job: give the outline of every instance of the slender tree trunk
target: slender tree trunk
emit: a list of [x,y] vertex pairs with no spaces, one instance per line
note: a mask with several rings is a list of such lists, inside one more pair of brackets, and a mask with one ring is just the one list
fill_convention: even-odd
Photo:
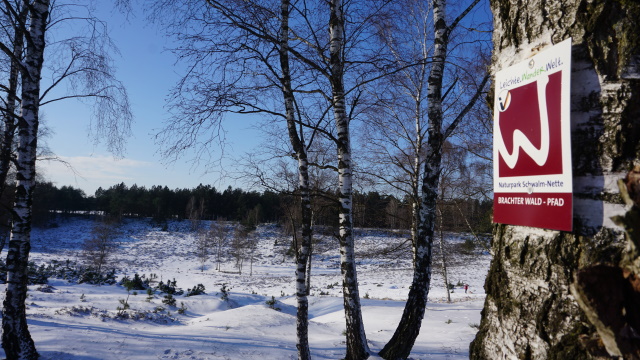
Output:
[[297,320],[296,324],[298,360],[311,360],[308,338],[308,291],[306,286],[309,274],[307,267],[310,262],[310,250],[312,234],[311,220],[312,220],[307,153],[302,132],[298,133],[295,118],[295,102],[291,79],[289,59],[289,45],[288,40],[289,32],[290,0],[281,0],[281,19],[279,52],[282,75],[282,89],[286,115],[288,134],[298,162],[298,190],[300,198],[301,223],[301,243],[299,248],[295,247],[297,251],[296,282],[297,314]]
[[347,360],[354,360],[365,359],[369,357],[369,351],[362,318],[354,251],[352,192],[352,170],[349,119],[347,114],[343,79],[344,69],[343,50],[344,40],[344,22],[343,5],[341,0],[331,0],[329,28],[330,38],[330,60],[331,72],[330,79],[332,91],[334,116],[337,130],[338,170],[339,187],[338,192],[340,206],[339,215],[339,236],[341,259],[341,271],[343,278],[343,294],[346,323]]
[[[253,265],[254,255],[254,244],[251,244],[250,255],[250,276],[252,276]],[[252,241],[251,239],[250,241]]]
[[[411,233],[413,252],[413,264],[415,269],[416,261],[416,243],[418,231],[418,225],[420,221],[420,191],[419,176],[421,169],[420,167],[421,163],[421,156],[420,152],[416,152],[416,156],[414,160],[412,182],[412,202],[411,206],[412,212],[411,229]],[[416,130],[421,129],[421,125],[418,124],[419,120],[416,120]],[[422,142],[423,140],[420,135],[416,140]],[[416,148],[421,150],[421,146]]]
[[[570,290],[583,273],[606,264],[619,265],[624,250],[620,230],[610,220],[613,215],[624,213],[616,183],[617,179],[623,178],[632,165],[639,162],[640,120],[640,42],[637,35],[640,31],[640,3],[633,1],[617,1],[559,0],[552,2],[537,0],[491,0],[491,6],[494,17],[494,43],[493,72],[498,71],[521,61],[525,61],[534,53],[572,37],[571,108],[571,130],[573,173],[573,232],[564,232],[509,225],[495,225],[492,246],[494,255],[485,285],[486,299],[479,331],[469,350],[471,359],[582,359],[606,358],[615,353],[603,349],[602,342],[588,318],[579,306]],[[622,277],[602,283],[593,290],[610,299],[601,305],[608,313],[607,319],[626,324],[625,314],[637,313],[638,305],[622,309],[613,309],[619,285],[636,279],[636,290],[628,293],[627,299],[638,299],[637,274],[627,273],[627,280]],[[638,342],[638,327],[628,326],[628,338]]]
[[[434,47],[431,67],[428,79],[427,97],[428,105],[427,110],[429,122],[424,169],[421,192],[420,220],[414,246],[415,261],[413,280],[401,320],[391,340],[385,345],[380,354],[384,359],[406,359],[409,355],[419,333],[424,316],[431,279],[432,252],[436,214],[436,205],[441,168],[442,154],[441,150],[447,136],[454,130],[461,118],[460,114],[444,133],[443,130],[442,88],[449,36],[459,20],[467,14],[479,1],[474,1],[451,25],[447,27],[446,18],[445,0],[433,0],[433,16],[435,28]],[[485,87],[483,82],[480,88]]]
[[441,258],[444,282],[445,287],[447,295],[447,303],[451,303],[450,291],[449,286],[448,275],[447,271],[446,258],[444,242],[443,219],[443,215],[442,211],[438,211],[439,215],[439,244],[441,254]]
[[[18,104],[17,99],[18,84],[20,72],[20,64],[19,62],[22,58],[24,42],[24,29],[22,24],[25,24],[28,10],[26,6],[21,7],[23,8],[16,9],[18,14],[18,19],[14,19],[14,30],[13,49],[8,82],[6,102],[6,108],[3,115],[4,119],[4,126],[2,139],[2,143],[0,149],[0,197],[6,188],[6,180],[10,168],[13,150],[14,137],[17,125],[17,118],[16,109]],[[1,252],[3,247],[0,247]]]
[[296,295],[298,303],[297,322],[297,340],[298,356],[299,360],[304,360],[311,359],[308,338],[308,290],[307,285],[309,276],[310,256],[310,247],[312,235],[311,220],[311,205],[309,189],[309,183],[308,166],[305,151],[298,156],[299,176],[299,189],[301,200],[302,222],[302,243],[297,255],[296,280]]
[[24,67],[22,74],[22,103],[21,118],[18,125],[17,183],[14,207],[14,216],[7,258],[7,284],[2,321],[3,329],[2,344],[8,359],[38,359],[38,354],[27,326],[25,300],[27,293],[27,273],[30,244],[32,195],[35,184],[35,168],[37,143],[38,117],[41,73],[45,43],[45,34],[49,13],[49,0],[36,0],[29,7],[30,22]]
[[458,202],[454,202],[455,205],[465,222],[469,230],[473,236],[475,240],[475,244],[478,245],[482,246],[487,252],[490,252],[490,250],[486,243],[480,239],[478,235],[469,221],[468,217],[462,212],[462,210],[459,205]]
[[[309,241],[308,252],[307,257],[306,268],[305,287],[305,291],[308,297],[309,294],[310,296],[311,283],[310,285],[312,262],[312,255],[313,251],[312,240],[312,236],[310,236]],[[312,229],[311,225],[309,229]]]
[[[412,193],[412,216],[411,231],[414,259],[413,263],[415,268],[416,251],[415,253],[418,229],[418,225],[420,221],[420,209],[421,205],[420,192],[420,175],[423,156],[424,137],[423,134],[423,123],[424,119],[422,114],[423,102],[424,80],[427,68],[425,63],[420,66],[420,76],[418,82],[417,90],[414,98],[415,104],[414,113],[415,111],[415,128],[416,136],[414,146],[415,157],[413,162],[411,183]],[[425,45],[422,55],[425,59],[429,56]]]

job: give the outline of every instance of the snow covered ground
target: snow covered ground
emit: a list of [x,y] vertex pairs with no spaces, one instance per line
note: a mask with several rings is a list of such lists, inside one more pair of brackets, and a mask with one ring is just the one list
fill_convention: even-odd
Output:
[[[220,271],[215,270],[215,257],[211,256],[203,268],[196,251],[195,234],[189,231],[189,221],[169,223],[168,231],[162,231],[147,220],[125,220],[120,229],[119,246],[111,260],[120,277],[156,274],[159,281],[176,280],[177,286],[185,290],[203,283],[206,294],[188,297],[176,296],[177,306],[162,304],[163,295],[156,293],[151,300],[144,291],[129,292],[121,285],[99,286],[72,283],[58,279],[50,279],[48,286],[31,285],[27,300],[29,327],[42,359],[66,360],[131,359],[241,359],[245,360],[296,359],[294,260],[286,255],[290,240],[274,225],[260,226],[255,235],[258,244],[252,267],[246,259],[240,275],[234,260],[226,251]],[[468,359],[468,346],[476,333],[484,298],[483,286],[490,259],[489,254],[466,255],[452,250],[463,241],[463,235],[447,234],[446,239],[449,249],[449,282],[455,284],[469,283],[469,294],[457,285],[452,295],[452,303],[447,303],[438,254],[425,320],[410,359]],[[391,337],[401,315],[412,276],[410,254],[403,235],[379,230],[357,230],[358,275],[365,327],[372,352],[377,353]],[[339,254],[336,240],[327,235],[315,245],[311,284],[309,337],[313,359],[339,359],[344,357],[345,349]],[[33,230],[31,260],[38,264],[58,260],[82,261],[81,245],[91,234],[93,222],[83,217],[70,220],[60,220],[55,228]],[[128,296],[129,319],[116,318],[118,308]],[[230,289],[227,301],[222,299],[222,286]],[[266,303],[273,298],[277,301],[271,307]]]

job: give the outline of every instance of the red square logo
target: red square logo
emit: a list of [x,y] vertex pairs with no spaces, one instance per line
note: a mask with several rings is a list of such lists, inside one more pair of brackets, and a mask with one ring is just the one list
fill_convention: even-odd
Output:
[[562,70],[547,76],[542,75],[534,82],[508,90],[504,90],[498,94],[499,107],[498,124],[501,139],[496,139],[499,154],[498,161],[498,177],[506,177],[562,174],[561,100]]

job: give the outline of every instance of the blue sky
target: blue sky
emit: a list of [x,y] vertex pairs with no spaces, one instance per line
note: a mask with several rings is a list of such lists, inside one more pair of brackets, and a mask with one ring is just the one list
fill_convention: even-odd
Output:
[[[140,11],[135,11],[127,22],[125,16],[108,8],[111,2],[100,2],[97,16],[108,24],[111,37],[120,51],[120,55],[114,55],[117,69],[117,77],[126,85],[134,116],[132,135],[128,140],[124,158],[116,159],[107,150],[104,144],[95,145],[89,133],[91,107],[76,100],[67,100],[49,104],[41,108],[47,126],[53,130],[54,135],[46,140],[52,151],[59,157],[73,166],[73,171],[61,163],[53,161],[40,161],[39,170],[49,181],[54,182],[57,186],[70,185],[84,190],[88,195],[92,195],[99,186],[105,188],[121,182],[130,185],[137,184],[149,187],[153,185],[165,185],[171,188],[195,187],[200,183],[211,184],[219,188],[225,188],[230,185],[236,187],[246,186],[216,172],[204,174],[204,167],[193,167],[188,156],[172,164],[166,164],[158,153],[158,146],[154,143],[153,136],[162,126],[168,115],[164,105],[169,89],[179,80],[182,69],[176,66],[174,55],[167,50],[171,45],[170,40],[166,39],[156,25],[149,23]],[[225,119],[229,144],[225,152],[239,155],[252,149],[253,144],[261,142],[257,130],[252,130],[251,120],[243,117]]]
[[[128,140],[123,159],[114,158],[107,150],[105,144],[96,145],[89,132],[91,107],[76,100],[67,100],[46,105],[41,109],[47,125],[55,134],[46,140],[53,153],[72,166],[73,171],[60,162],[50,161],[39,161],[39,170],[46,180],[54,182],[57,186],[70,185],[84,190],[88,195],[92,195],[98,187],[106,188],[121,182],[130,186],[135,183],[141,186],[165,185],[171,188],[192,188],[201,183],[210,184],[222,190],[228,186],[248,188],[249,184],[236,180],[232,174],[237,167],[231,159],[223,159],[222,165],[224,170],[205,173],[204,166],[193,166],[190,161],[192,157],[187,154],[174,163],[168,163],[162,159],[153,138],[169,117],[166,107],[166,97],[184,72],[184,68],[177,66],[175,56],[167,49],[172,47],[171,41],[165,37],[156,24],[150,23],[140,9],[136,9],[128,17],[112,9],[112,1],[86,0],[100,7],[96,13],[97,17],[106,22],[112,39],[120,51],[120,55],[114,55],[118,77],[127,88],[134,117],[131,136]],[[226,118],[223,124],[225,129],[227,142],[224,153],[228,156],[240,157],[267,142],[259,128],[265,124],[256,117],[235,116]],[[491,20],[486,0],[470,16],[469,21],[474,22]],[[451,11],[456,14],[464,4],[458,4]],[[269,146],[283,139],[271,139]],[[131,1],[136,5],[142,5],[137,1]],[[212,160],[221,155],[219,151]]]

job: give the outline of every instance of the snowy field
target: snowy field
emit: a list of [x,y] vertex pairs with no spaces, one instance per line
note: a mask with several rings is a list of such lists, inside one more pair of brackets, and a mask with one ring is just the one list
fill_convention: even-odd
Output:
[[[191,359],[195,360],[240,359],[245,360],[296,359],[294,259],[285,255],[291,241],[274,225],[259,226],[255,235],[257,242],[253,265],[246,258],[240,275],[232,257],[226,251],[220,271],[216,270],[215,256],[211,256],[203,268],[196,251],[195,234],[189,231],[189,221],[169,223],[168,231],[162,231],[147,220],[125,220],[120,227],[121,235],[110,265],[118,269],[118,277],[156,274],[158,281],[176,280],[177,286],[185,290],[203,283],[206,294],[195,296],[176,296],[176,307],[162,304],[163,294],[157,293],[150,299],[145,291],[129,292],[121,285],[97,286],[71,283],[60,279],[50,279],[48,286],[30,286],[27,300],[29,328],[43,360],[94,360]],[[458,285],[451,295],[453,303],[447,303],[444,282],[440,271],[441,257],[437,254],[425,320],[410,359],[467,359],[469,345],[476,333],[484,298],[483,285],[491,256],[482,253],[466,254],[456,251],[466,235],[447,234],[449,282],[455,284],[469,283],[469,294]],[[363,229],[356,232],[359,289],[362,299],[364,324],[372,353],[376,354],[391,337],[401,316],[412,274],[409,248],[402,245],[407,236],[377,230]],[[344,327],[338,245],[334,238],[326,236],[315,245],[312,266],[309,337],[313,359],[342,359],[345,353]],[[57,228],[32,230],[32,260],[37,264],[58,260],[82,261],[81,244],[91,236],[92,221],[81,218],[60,221]],[[128,296],[128,319],[117,318],[118,308]],[[227,300],[222,299],[222,285],[230,289]],[[272,296],[276,303],[267,305]]]

